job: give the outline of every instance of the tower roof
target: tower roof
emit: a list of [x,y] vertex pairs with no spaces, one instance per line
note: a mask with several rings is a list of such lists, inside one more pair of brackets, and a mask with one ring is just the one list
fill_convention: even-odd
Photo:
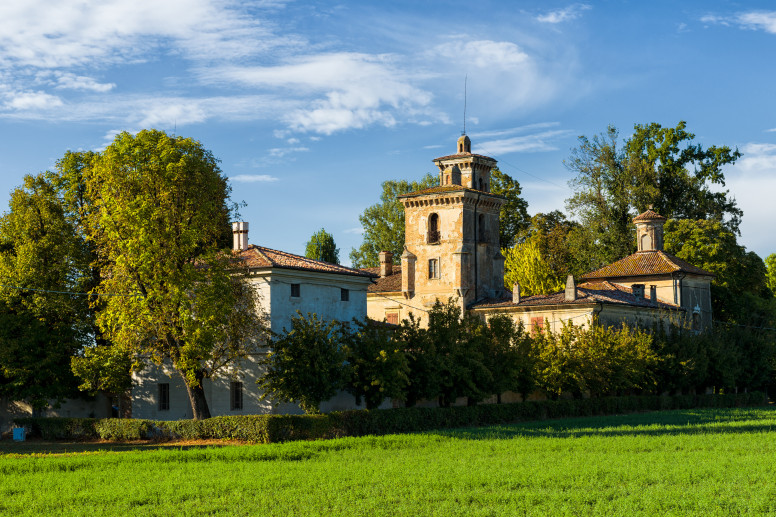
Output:
[[659,221],[666,221],[665,217],[660,215],[653,211],[650,206],[650,209],[635,217],[633,220],[634,223],[642,222]]

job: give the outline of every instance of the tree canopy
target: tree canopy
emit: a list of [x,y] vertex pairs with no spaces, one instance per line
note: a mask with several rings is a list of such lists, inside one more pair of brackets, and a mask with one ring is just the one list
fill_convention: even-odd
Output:
[[364,231],[363,242],[358,249],[353,249],[349,255],[355,268],[379,267],[379,252],[388,251],[392,252],[394,257],[400,257],[403,251],[405,236],[405,230],[404,207],[396,198],[400,195],[438,185],[438,177],[428,174],[418,181],[396,180],[389,180],[382,183],[382,191],[380,202],[367,208],[359,218],[361,224]]
[[305,255],[308,258],[325,261],[331,263],[339,264],[339,250],[336,246],[333,236],[321,228],[318,232],[314,233],[306,244]]
[[718,191],[718,187],[725,184],[723,166],[732,164],[742,155],[726,146],[704,148],[694,141],[695,135],[686,131],[686,122],[680,121],[675,128],[664,128],[659,124],[635,125],[633,134],[620,146],[618,142],[618,130],[610,125],[606,132],[590,139],[583,136],[565,164],[577,176],[569,183],[574,193],[567,201],[567,209],[580,220],[581,228],[575,232],[585,236],[576,240],[587,247],[579,250],[590,257],[590,268],[595,269],[635,252],[635,240],[632,235],[632,218],[652,206],[655,211],[668,218],[679,219],[710,219],[718,221],[736,234],[742,213],[727,191]]
[[105,308],[98,314],[98,323],[117,348],[159,363],[168,359],[185,381],[195,419],[210,416],[202,381],[255,351],[264,328],[255,290],[238,275],[230,255],[222,252],[223,236],[228,233],[230,212],[229,188],[213,155],[198,142],[187,138],[169,136],[158,130],[144,130],[135,135],[121,133],[93,163],[86,179],[86,193],[94,204],[89,219],[90,238],[94,241],[104,273],[96,291],[106,296]]
[[527,211],[528,203],[520,195],[522,191],[520,183],[496,167],[491,172],[491,192],[506,197],[506,203],[501,207],[499,218],[499,237],[501,247],[508,248],[514,246],[517,242],[519,235],[529,227],[529,216]]

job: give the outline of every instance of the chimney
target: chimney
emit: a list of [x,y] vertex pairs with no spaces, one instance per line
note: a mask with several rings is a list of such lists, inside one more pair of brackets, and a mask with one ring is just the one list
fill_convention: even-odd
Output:
[[657,304],[657,292],[656,285],[650,285],[650,299],[653,304]]
[[577,289],[575,281],[573,275],[568,275],[566,283],[565,292],[565,301],[569,302],[577,300]]
[[645,285],[643,284],[632,284],[632,286],[631,286],[633,294],[636,298],[643,299],[645,298]]
[[513,286],[513,303],[519,304],[521,300],[520,285],[519,283],[515,283]]
[[232,222],[233,234],[233,250],[237,251],[241,251],[247,249],[248,245],[248,222]]
[[389,251],[382,251],[379,253],[380,269],[380,277],[386,277],[392,275],[392,260],[393,254]]

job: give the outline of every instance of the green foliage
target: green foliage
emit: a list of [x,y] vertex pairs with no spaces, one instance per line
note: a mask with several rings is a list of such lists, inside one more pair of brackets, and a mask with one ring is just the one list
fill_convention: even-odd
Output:
[[89,237],[95,244],[102,270],[98,292],[108,295],[98,318],[99,326],[115,347],[131,355],[142,355],[157,363],[169,359],[185,380],[195,418],[210,416],[201,381],[214,375],[226,365],[238,361],[254,352],[265,328],[254,290],[243,283],[229,257],[220,251],[225,229],[229,227],[230,207],[228,199],[230,189],[212,154],[197,141],[181,137],[171,137],[160,131],[144,130],[135,135],[121,133],[92,164],[86,178],[86,197],[94,200],[88,219]]
[[69,291],[82,292],[89,287],[89,257],[54,184],[45,175],[25,176],[23,187],[12,191],[8,211],[0,219],[0,342],[0,396],[29,401],[35,408],[42,409],[48,405],[48,399],[58,399],[75,393],[76,380],[69,370],[69,357],[88,342],[91,328],[87,297],[68,295]]
[[509,249],[502,250],[505,260],[504,268],[505,272],[504,284],[509,287],[518,282],[521,287],[521,294],[528,296],[538,294],[547,294],[555,292],[563,288],[565,279],[559,279],[557,272],[552,269],[550,264],[543,258],[539,247],[539,243],[535,240],[528,240]]
[[567,392],[578,398],[587,392],[592,396],[616,394],[632,390],[652,391],[651,371],[657,362],[657,357],[652,348],[652,336],[643,330],[634,330],[627,326],[617,328],[594,325],[588,329],[567,322],[558,333],[546,330],[537,335],[538,363],[538,383],[546,392],[555,397]]
[[570,183],[575,195],[566,201],[568,209],[577,216],[582,224],[576,243],[586,248],[578,250],[590,254],[589,265],[593,270],[635,252],[635,244],[631,230],[631,218],[652,205],[655,211],[670,219],[709,219],[721,222],[732,232],[737,233],[742,213],[726,191],[719,191],[714,185],[724,185],[723,166],[734,163],[741,154],[728,148],[712,146],[704,150],[700,144],[693,143],[695,136],[685,130],[686,123],[682,121],[674,128],[664,128],[658,124],[635,125],[634,134],[619,148],[617,129],[610,125],[605,133],[592,138],[580,137],[579,144],[565,163],[568,168],[578,176]]
[[333,236],[322,228],[312,235],[310,241],[306,243],[305,256],[308,258],[325,261],[330,263],[339,264],[339,250],[336,246]]
[[402,321],[399,328],[394,332],[394,338],[397,342],[397,347],[406,354],[409,370],[409,383],[405,388],[403,398],[407,407],[412,407],[419,401],[425,399],[434,399],[439,395],[440,373],[440,358],[438,354],[436,345],[431,339],[426,329],[420,327],[420,321],[410,313],[410,318]]
[[280,401],[298,403],[307,414],[318,414],[320,403],[331,398],[345,385],[345,354],[341,346],[342,342],[341,326],[335,321],[325,322],[319,319],[316,314],[308,314],[306,318],[300,314],[292,319],[291,328],[274,337],[270,343],[271,349],[260,363],[265,372],[256,384],[264,391],[262,398],[271,397]]
[[520,195],[522,190],[519,182],[497,168],[491,170],[491,179],[490,192],[506,197],[506,203],[501,207],[499,218],[499,238],[500,246],[504,248],[510,248],[515,245],[520,234],[526,230],[529,225],[529,216],[527,211],[528,203]]
[[[70,358],[72,373],[81,379],[80,390],[95,394],[100,390],[115,395],[122,394],[131,388],[131,372],[133,368],[133,359],[125,350],[109,346],[91,346],[83,349],[80,354]],[[136,365],[134,369],[139,370],[142,365]]]
[[776,297],[776,253],[772,253],[766,258],[764,262],[766,266],[767,271],[766,276],[766,281],[767,285],[774,297]]
[[750,324],[761,325],[768,322],[770,309],[763,301],[771,298],[767,286],[766,267],[762,260],[753,252],[747,252],[745,248],[737,243],[736,235],[721,222],[713,220],[672,219],[665,223],[665,250],[686,261],[715,274],[712,286],[712,305],[715,319]]
[[346,367],[346,379],[345,390],[354,395],[357,405],[364,399],[367,409],[376,409],[386,399],[401,399],[405,388],[409,382],[408,374],[409,368],[405,352],[398,348],[398,343],[393,338],[394,329],[381,323],[367,320],[363,321],[353,321],[353,327],[346,327],[342,329],[344,345],[342,349],[345,355]]
[[379,267],[379,252],[384,251],[391,251],[396,258],[401,256],[404,247],[405,233],[405,222],[403,205],[397,200],[397,196],[438,185],[438,177],[427,173],[420,181],[392,180],[383,182],[380,202],[365,209],[359,220],[364,230],[364,240],[360,247],[351,251],[350,256],[354,267],[358,268]]
[[489,318],[485,329],[485,338],[482,342],[484,347],[483,354],[485,366],[491,375],[491,382],[484,391],[490,394],[496,394],[498,402],[501,403],[501,394],[510,391],[522,394],[524,398],[532,391],[535,385],[535,367],[536,357],[533,341],[525,330],[522,322],[516,325],[510,316],[503,314],[498,314]]

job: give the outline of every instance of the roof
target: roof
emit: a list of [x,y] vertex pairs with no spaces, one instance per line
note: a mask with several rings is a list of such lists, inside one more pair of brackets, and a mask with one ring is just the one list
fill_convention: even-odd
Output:
[[641,214],[637,216],[633,219],[633,222],[652,221],[666,221],[665,217],[658,214],[649,208],[648,210]]
[[636,297],[630,288],[622,286],[606,281],[600,282],[587,282],[577,286],[577,299],[572,301],[565,301],[565,290],[547,295],[538,295],[522,298],[519,303],[514,303],[511,294],[504,298],[486,300],[473,305],[472,308],[537,307],[555,305],[581,305],[593,303],[603,303],[624,306],[680,310],[677,305],[659,301],[653,302],[646,292],[644,298]]
[[391,292],[400,292],[402,288],[402,281],[401,266],[393,265],[392,268],[392,274],[385,277],[380,277],[380,267],[368,268],[361,270],[378,276],[368,288],[368,293]]
[[461,192],[484,193],[496,197],[502,198],[503,196],[491,192],[487,192],[459,185],[442,185],[411,192],[397,196],[397,198],[410,197],[431,194],[454,192]]
[[374,278],[375,274],[365,271],[309,258],[257,245],[249,245],[247,249],[235,253],[248,268],[280,268],[341,274]]
[[714,276],[714,274],[690,264],[661,250],[655,251],[645,251],[637,252],[631,255],[597,270],[582,275],[582,279],[612,278],[654,275],[664,275],[676,272],[682,272],[707,276]]
[[473,157],[486,159],[492,161],[497,161],[493,158],[488,156],[478,154],[470,153],[458,153],[433,159],[434,162],[444,160],[450,159],[459,158]]

